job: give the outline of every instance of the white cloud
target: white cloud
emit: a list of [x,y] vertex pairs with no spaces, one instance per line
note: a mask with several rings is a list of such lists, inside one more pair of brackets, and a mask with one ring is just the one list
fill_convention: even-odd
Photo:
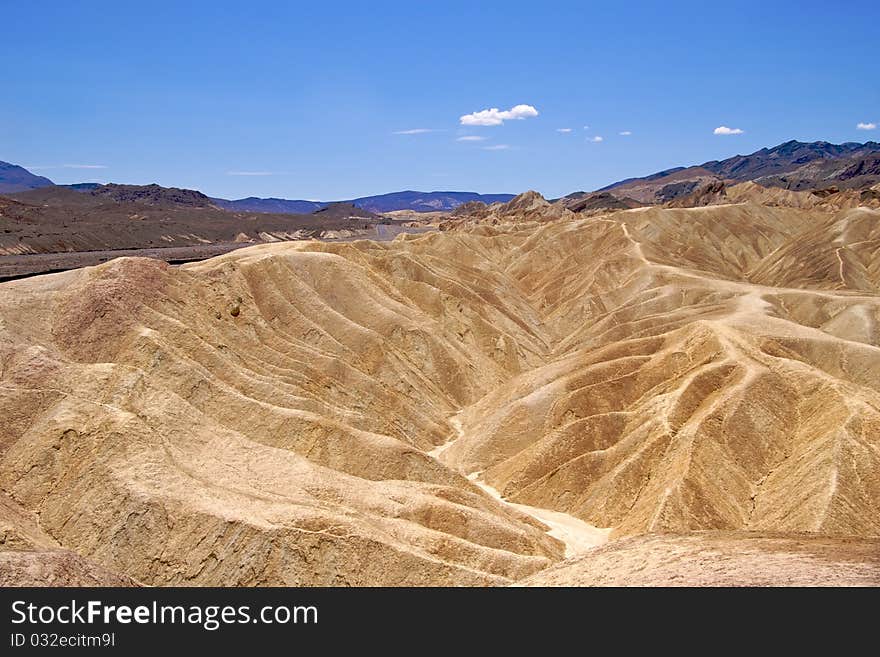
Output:
[[512,147],[507,144],[498,144],[494,145],[482,147],[483,150],[494,151],[508,150]]
[[461,125],[478,126],[494,126],[501,125],[508,120],[521,120],[527,118],[538,116],[539,112],[535,107],[524,104],[519,104],[508,110],[500,110],[497,108],[493,108],[475,112],[461,116],[460,121]]
[[485,141],[486,137],[474,135],[468,135],[462,136],[457,138],[456,141],[465,142],[470,142]]
[[569,128],[557,128],[556,131],[560,133],[571,133],[573,129]]
[[226,175],[235,176],[269,176],[278,175],[277,172],[267,171],[228,171]]
[[584,125],[583,128],[583,130],[589,130],[590,128],[590,126],[588,125]]
[[628,130],[626,130],[619,132],[619,135],[622,136],[628,136],[632,135],[632,132]]
[[396,131],[391,134],[400,135],[414,135],[435,132],[435,129],[423,128],[415,128],[411,129]]
[[600,143],[604,141],[604,138],[601,136],[595,136],[591,138],[586,139],[588,140],[587,141],[594,143]]
[[856,127],[859,130],[874,130],[877,128],[877,124],[872,122],[859,122]]
[[735,128],[730,128],[726,126],[722,125],[714,129],[713,134],[718,135],[739,135],[744,133],[743,129]]

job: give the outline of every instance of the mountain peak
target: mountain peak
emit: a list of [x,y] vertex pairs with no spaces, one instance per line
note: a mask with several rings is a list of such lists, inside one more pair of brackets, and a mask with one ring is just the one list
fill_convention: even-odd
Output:
[[25,191],[53,185],[54,183],[47,178],[35,175],[23,167],[6,162],[0,161],[0,194],[12,193]]
[[[875,142],[834,144],[826,141],[805,142],[790,140],[769,148],[763,148],[747,155],[738,155],[722,160],[715,160],[691,167],[667,170],[650,176],[620,181],[600,190],[613,190],[616,195],[628,195],[643,203],[668,202],[691,194],[713,180],[734,183],[755,181],[762,185],[798,190],[826,187],[832,184],[853,188],[876,182],[880,177],[873,174],[873,162],[864,162],[864,158],[870,158],[880,152],[880,144]],[[850,172],[845,179],[840,177],[842,171]],[[854,170],[858,175],[850,175]]]

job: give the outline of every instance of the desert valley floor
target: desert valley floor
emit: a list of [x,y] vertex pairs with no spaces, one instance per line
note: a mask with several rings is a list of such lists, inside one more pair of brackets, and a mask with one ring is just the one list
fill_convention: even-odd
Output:
[[880,210],[800,208],[741,202],[690,208],[652,207],[542,220],[542,204],[527,196],[511,202],[516,218],[452,222],[445,230],[382,242],[284,242],[253,246],[179,268],[148,258],[121,258],[101,265],[0,284],[0,579],[7,584],[291,585],[880,584]]

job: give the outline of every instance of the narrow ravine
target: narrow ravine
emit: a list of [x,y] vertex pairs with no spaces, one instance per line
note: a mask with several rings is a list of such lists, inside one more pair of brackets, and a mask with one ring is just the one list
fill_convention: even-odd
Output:
[[[547,534],[563,542],[565,546],[565,559],[577,556],[597,546],[607,542],[611,529],[597,527],[569,514],[548,509],[510,502],[503,498],[499,491],[480,479],[482,472],[468,473],[467,478],[502,503],[541,522],[548,527]],[[460,417],[462,410],[449,418],[449,422],[457,433],[447,442],[426,453],[442,463],[440,456],[458,440],[464,436]]]
[[611,528],[599,528],[569,514],[542,508],[509,502],[503,498],[497,490],[479,479],[480,473],[473,473],[468,478],[499,501],[521,512],[533,517],[549,527],[547,534],[563,542],[566,546],[565,553],[566,558],[577,556],[597,546],[607,542]]

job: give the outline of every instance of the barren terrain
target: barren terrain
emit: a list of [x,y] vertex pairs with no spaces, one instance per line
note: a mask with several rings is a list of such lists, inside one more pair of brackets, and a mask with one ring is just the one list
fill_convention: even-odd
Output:
[[106,185],[80,191],[69,188],[52,186],[0,197],[0,264],[10,257],[18,257],[17,274],[40,273],[40,259],[27,257],[57,254],[59,262],[66,263],[65,259],[76,258],[79,266],[98,262],[90,253],[142,249],[148,257],[167,248],[190,249],[195,253],[207,246],[284,241],[299,239],[344,239],[356,236],[374,238],[377,225],[395,223],[349,204],[336,204],[325,207],[312,214],[278,214],[227,211],[216,206],[211,199],[197,191],[157,186]]
[[719,202],[700,208],[638,208],[583,217],[529,194],[423,235],[401,235],[392,241],[282,242],[248,247],[180,268],[146,258],[121,258],[93,267],[0,284],[0,478],[3,548],[21,553],[72,552],[101,581],[114,576],[152,585],[365,585],[664,584],[686,572],[685,584],[877,583],[880,501],[880,211],[868,208],[789,207]]
[[863,539],[790,534],[782,535],[753,532],[706,531],[687,534],[650,534],[620,540],[591,551],[580,558],[568,560],[524,580],[521,584],[529,586],[830,586],[880,586],[880,539]]

